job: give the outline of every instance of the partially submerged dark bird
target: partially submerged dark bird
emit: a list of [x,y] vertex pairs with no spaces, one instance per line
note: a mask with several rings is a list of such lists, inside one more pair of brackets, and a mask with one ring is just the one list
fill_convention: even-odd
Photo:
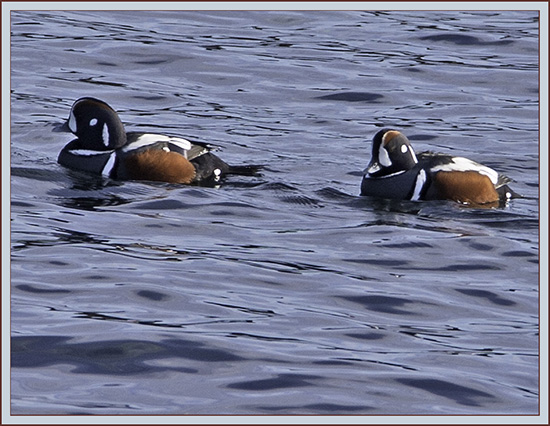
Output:
[[78,137],[70,142],[60,152],[58,159],[60,164],[69,168],[99,174],[113,179],[126,180],[145,180],[187,184],[205,182],[218,181],[226,174],[254,175],[258,170],[259,166],[231,166],[212,153],[206,144],[191,142],[183,138],[163,134],[132,132],[127,132],[118,115],[106,102],[90,97],[84,97],[76,100],[71,109],[65,128]]
[[508,200],[517,195],[507,185],[511,180],[492,169],[469,159],[440,153],[423,152],[416,155],[407,137],[397,130],[382,129],[373,137],[372,158],[365,171],[361,186],[361,195],[402,200],[452,200],[463,204],[480,205],[492,205]]

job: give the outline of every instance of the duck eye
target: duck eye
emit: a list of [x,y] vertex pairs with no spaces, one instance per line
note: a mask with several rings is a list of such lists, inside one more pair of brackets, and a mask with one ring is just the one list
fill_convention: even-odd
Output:
[[91,126],[95,126],[97,124],[98,120],[96,118],[92,118],[94,119],[90,120],[89,125]]

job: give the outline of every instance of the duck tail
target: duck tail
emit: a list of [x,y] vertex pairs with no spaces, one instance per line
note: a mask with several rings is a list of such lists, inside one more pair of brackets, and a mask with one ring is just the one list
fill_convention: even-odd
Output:
[[508,185],[504,184],[496,188],[497,193],[498,193],[500,198],[504,200],[506,200],[518,198],[524,198],[522,195],[512,190]]

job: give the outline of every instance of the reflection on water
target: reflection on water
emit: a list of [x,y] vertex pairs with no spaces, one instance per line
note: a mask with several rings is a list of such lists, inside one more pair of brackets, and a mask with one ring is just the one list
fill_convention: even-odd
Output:
[[[11,235],[12,414],[535,414],[538,409],[538,17],[536,12],[390,12],[348,11],[326,12],[20,11],[11,13],[12,46]],[[181,186],[146,182],[115,182],[61,168],[55,158],[68,139],[51,129],[65,120],[73,100],[83,96],[96,96],[115,106],[128,130],[165,132],[216,145],[230,164],[265,164],[261,177],[232,176],[216,187]],[[404,130],[419,149],[451,152],[482,162],[515,179],[511,187],[525,197],[498,208],[477,209],[446,202],[399,202],[358,196],[361,176],[370,156],[370,141],[378,128],[389,125]]]

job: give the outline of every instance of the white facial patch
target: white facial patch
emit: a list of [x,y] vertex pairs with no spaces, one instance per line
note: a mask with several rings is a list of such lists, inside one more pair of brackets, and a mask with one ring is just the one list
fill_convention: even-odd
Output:
[[490,178],[491,182],[496,186],[498,179],[498,173],[494,170],[488,167],[463,157],[453,157],[451,163],[435,166],[432,170],[433,172],[444,171],[452,172],[453,171],[459,171],[463,172],[470,171],[476,172],[484,175]]
[[69,128],[71,131],[71,132],[76,134],[77,128],[76,118],[75,117],[73,111],[71,111],[70,114],[68,124]]
[[426,173],[424,169],[421,169],[417,176],[414,189],[413,194],[411,197],[412,202],[413,201],[418,201],[420,197],[420,195],[426,181]]
[[385,167],[388,167],[392,165],[392,163],[389,157],[389,155],[387,151],[383,145],[381,145],[379,151],[379,157],[378,159],[380,164]]
[[408,150],[408,149],[407,145],[403,144],[402,146],[401,144],[401,151],[403,154],[407,152]]
[[104,167],[101,173],[103,175],[109,177],[114,167],[116,158],[116,153],[112,152],[109,157],[109,158]]
[[90,120],[89,124],[91,127],[95,126],[98,122],[98,120],[94,118],[91,120]]
[[110,135],[109,134],[109,130],[107,124],[105,123],[103,127],[102,135],[102,139],[105,146],[108,147],[109,145],[109,139]]

